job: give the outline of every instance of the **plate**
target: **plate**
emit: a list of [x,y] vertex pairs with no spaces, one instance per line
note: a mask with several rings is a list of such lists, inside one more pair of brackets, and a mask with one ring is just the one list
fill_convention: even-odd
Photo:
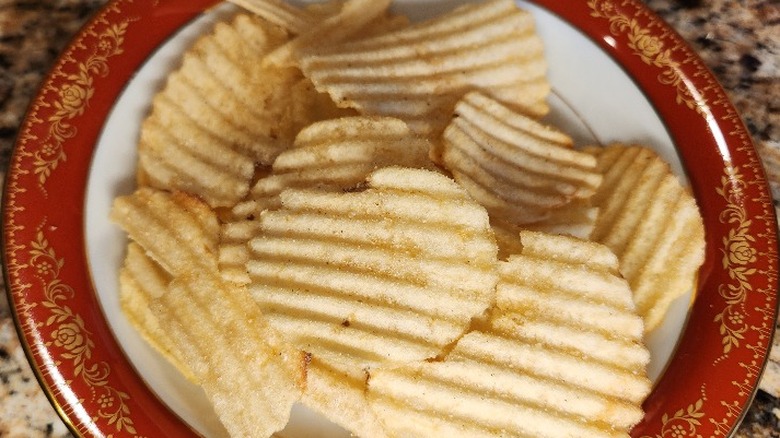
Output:
[[[210,0],[117,0],[108,4],[84,27],[61,56],[36,97],[21,128],[7,176],[3,208],[4,267],[12,309],[27,355],[49,399],[75,434],[83,436],[214,436],[223,432],[199,389],[189,384],[138,337],[121,314],[117,297],[117,273],[124,249],[124,234],[106,219],[112,198],[132,191],[138,129],[154,94],[190,43],[215,22],[233,14],[235,7]],[[777,310],[777,235],[771,197],[761,164],[742,122],[720,86],[682,39],[638,0],[592,0],[577,2],[541,0],[518,3],[535,14],[550,64],[552,121],[566,127],[579,143],[640,142],[655,148],[693,190],[705,220],[707,250],[695,290],[677,300],[662,326],[647,337],[653,358],[649,372],[656,385],[645,403],[646,417],[632,432],[632,437],[729,436],[736,428],[753,397],[771,345]],[[298,405],[281,437],[336,437],[349,435]],[[393,7],[415,18],[425,18],[464,1],[400,0]]]

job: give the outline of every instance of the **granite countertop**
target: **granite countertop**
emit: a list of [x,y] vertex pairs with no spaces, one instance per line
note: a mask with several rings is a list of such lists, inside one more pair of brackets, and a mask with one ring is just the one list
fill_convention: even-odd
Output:
[[[700,55],[722,84],[744,120],[765,163],[771,181],[776,207],[780,204],[780,1],[772,0],[646,0],[647,5],[668,21],[691,45]],[[30,99],[60,50],[84,22],[106,0],[0,0],[0,170],[6,168],[18,126]],[[48,402],[33,375],[18,340],[5,297],[0,299],[0,437],[20,437],[69,436],[69,432]],[[780,336],[776,336],[771,361],[764,375],[758,394],[735,437],[780,437]]]

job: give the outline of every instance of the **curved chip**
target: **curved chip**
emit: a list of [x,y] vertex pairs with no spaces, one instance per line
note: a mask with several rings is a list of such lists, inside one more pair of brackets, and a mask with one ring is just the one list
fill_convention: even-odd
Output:
[[156,316],[151,309],[152,300],[164,294],[172,278],[170,274],[164,271],[158,264],[148,257],[144,251],[138,244],[132,242],[128,245],[126,257],[119,276],[121,310],[131,324],[141,335],[144,340],[149,344],[189,380],[195,383],[195,377],[181,356],[173,341],[160,324]]
[[309,356],[285,343],[267,323],[257,306],[253,304],[245,289],[220,281],[219,277],[205,273],[190,273],[176,277],[170,284],[167,291],[152,300],[151,311],[156,316],[160,326],[172,340],[182,359],[193,373],[196,382],[201,386],[220,420],[231,436],[269,437],[287,424],[293,404],[300,399],[304,387]]
[[259,179],[251,190],[251,199],[257,202],[259,210],[279,207],[278,194],[286,188],[320,187],[345,189],[354,187],[365,180],[369,173],[378,168],[393,165],[408,167],[432,168],[433,164],[428,157],[430,146],[429,142],[412,134],[407,125],[401,120],[384,117],[341,117],[312,124],[299,132],[292,148],[279,155],[274,162],[271,173],[266,177]]
[[279,155],[275,161],[269,174],[257,181],[250,194],[250,199],[237,205],[223,226],[220,248],[220,268],[226,279],[241,283],[249,282],[244,265],[249,258],[246,244],[259,230],[253,217],[258,217],[263,210],[281,207],[279,193],[288,188],[316,187],[334,189],[355,189],[375,169],[391,165],[422,168],[434,168],[433,164],[428,157],[429,142],[412,134],[406,124],[398,119],[384,117],[342,117],[315,123],[302,129],[297,136],[293,147]]
[[267,55],[263,61],[266,66],[288,67],[297,66],[300,58],[305,53],[316,52],[325,48],[343,41],[360,32],[376,19],[383,19],[392,0],[346,0],[339,11],[316,22],[309,28],[302,32],[298,36]]
[[195,269],[199,269],[216,272],[220,226],[215,213],[205,204],[194,196],[181,192],[170,193],[146,187],[137,189],[133,194],[115,198],[109,218],[128,233],[129,237],[144,249],[146,253],[171,275],[179,275]]
[[602,177],[596,168],[596,161],[590,154],[570,148],[571,140],[564,134],[543,125],[477,92],[470,92],[455,106],[455,116],[444,131],[440,156],[441,163],[474,198],[488,209],[492,216],[510,224],[520,225],[543,221],[551,216],[553,211],[565,206],[575,200],[587,199],[595,193]]
[[642,323],[633,306],[629,286],[617,273],[617,259],[606,247],[566,236],[552,236],[534,232],[522,232],[523,252],[501,264],[496,306],[486,324],[465,335],[442,361],[409,363],[401,365],[381,365],[370,368],[368,397],[373,409],[394,436],[544,437],[627,437],[631,427],[643,418],[641,403],[651,389],[645,370],[650,355],[642,343]]
[[149,185],[162,189],[187,191],[200,197],[213,207],[231,207],[247,195],[257,165],[270,165],[276,156],[290,145],[300,127],[311,122],[311,117],[326,117],[334,113],[335,105],[319,97],[313,86],[294,68],[261,68],[262,58],[288,40],[285,32],[264,20],[245,14],[238,14],[228,22],[218,22],[211,32],[201,36],[183,56],[181,65],[169,76],[164,87],[154,98],[151,112],[142,125],[139,146],[138,185]]
[[248,287],[271,323],[303,349],[312,353],[339,354],[354,358],[356,364],[388,360],[422,359],[436,356],[442,349],[465,331],[471,319],[485,310],[491,301],[495,279],[496,247],[485,210],[474,202],[451,179],[432,171],[391,167],[375,171],[369,176],[366,190],[347,193],[312,189],[289,189],[281,193],[282,209],[264,211],[259,218],[261,234],[250,242],[251,258],[246,265],[251,281]]
[[594,148],[590,151],[598,158],[599,168],[604,174],[604,181],[592,201],[601,211],[590,239],[604,244],[613,250],[620,258],[620,269],[631,285],[638,310],[645,320],[646,331],[651,331],[661,323],[672,301],[694,287],[698,270],[704,261],[705,235],[703,221],[695,200],[674,174],[668,164],[648,147],[615,144],[605,148]]
[[350,431],[356,437],[384,438],[389,437],[382,424],[368,405],[366,395],[367,383],[367,375],[363,368],[355,365],[353,360],[320,355],[313,357],[307,371],[306,388],[301,400],[303,404],[322,414],[331,421]]
[[295,34],[302,33],[311,27],[317,20],[317,16],[304,8],[297,7],[284,0],[230,0],[230,2],[242,7],[256,15]]
[[327,92],[339,106],[357,109],[361,114],[393,116],[405,120],[416,133],[438,135],[447,123],[455,102],[468,90],[479,89],[518,105],[531,114],[541,116],[549,110],[546,101],[549,90],[541,40],[536,33],[533,17],[510,0],[493,0],[460,7],[440,17],[389,33],[328,48],[320,53],[305,54],[301,59],[302,69],[320,91]]

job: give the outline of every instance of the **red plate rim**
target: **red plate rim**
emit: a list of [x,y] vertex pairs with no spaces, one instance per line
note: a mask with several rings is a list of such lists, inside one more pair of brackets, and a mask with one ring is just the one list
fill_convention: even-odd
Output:
[[[83,208],[89,165],[106,117],[132,75],[159,45],[216,1],[115,0],[106,5],[72,40],[42,85],[22,124],[6,178],[3,208],[3,267],[11,308],[23,346],[45,393],[70,429],[78,436],[190,436],[195,433],[168,409],[141,380],[113,337],[98,303],[86,262]],[[630,74],[661,117],[680,155],[706,222],[707,250],[695,301],[677,350],[667,370],[645,403],[646,417],[632,432],[633,437],[696,436],[731,436],[753,398],[770,349],[777,315],[777,228],[770,190],[759,158],[742,121],[720,85],[682,38],[638,0],[589,0],[585,2],[534,1],[584,32]]]

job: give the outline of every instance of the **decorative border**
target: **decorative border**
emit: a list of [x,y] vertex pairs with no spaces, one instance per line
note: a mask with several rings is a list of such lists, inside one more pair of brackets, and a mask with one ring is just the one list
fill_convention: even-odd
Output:
[[[124,39],[129,23],[136,20],[127,18],[115,23],[106,19],[106,13],[111,12],[119,13],[121,1],[110,5],[91,26],[85,29],[78,44],[63,54],[60,62],[43,88],[41,93],[52,93],[57,97],[50,102],[36,100],[29,116],[34,121],[48,126],[46,137],[41,139],[35,138],[31,132],[25,131],[20,140],[21,145],[33,141],[41,145],[32,153],[34,174],[38,176],[38,187],[46,194],[44,185],[52,173],[67,157],[64,148],[65,142],[76,137],[78,132],[72,121],[85,113],[95,92],[94,85],[94,77],[106,77],[109,73],[109,59],[122,54]],[[42,120],[38,117],[42,108],[54,109],[54,113]],[[91,53],[85,57],[74,57],[74,51],[78,49],[88,49]],[[90,48],[84,45],[87,39],[95,40]],[[133,0],[124,0],[132,4]],[[61,83],[56,81],[63,79]]]
[[[684,124],[703,123],[706,129],[719,130],[725,138],[713,141],[713,148],[723,148],[726,142],[740,154],[736,163],[730,153],[719,158],[724,172],[715,191],[723,202],[718,213],[720,242],[710,241],[709,245],[718,245],[721,283],[715,286],[719,301],[706,297],[715,312],[711,319],[721,339],[721,354],[713,358],[711,366],[731,369],[733,378],[741,369],[742,377],[730,380],[741,400],[719,401],[720,407],[707,402],[719,398],[717,394],[707,397],[703,386],[699,391],[701,395],[686,407],[673,413],[656,411],[639,429],[661,431],[655,438],[690,436],[726,436],[735,431],[740,419],[753,395],[771,344],[777,313],[777,247],[776,222],[772,201],[760,161],[744,126],[725,93],[701,61],[661,19],[634,0],[587,0],[588,13],[591,17],[609,22],[609,32],[616,37],[623,35],[616,50],[623,50],[622,45],[645,66],[651,67],[641,72],[651,78],[655,71],[657,82],[673,90],[675,103],[694,110],[699,119],[686,118]],[[686,82],[693,78],[700,82],[695,89]],[[697,316],[699,325],[706,322],[705,312]],[[686,372],[677,372],[672,380],[686,377]],[[679,125],[670,130],[682,137]],[[687,390],[685,397],[695,398],[692,390]],[[705,425],[700,420],[704,411],[708,420]],[[667,389],[676,387],[675,383],[665,382]],[[655,400],[650,404],[654,409],[660,403]]]
[[78,296],[76,291],[59,277],[66,261],[58,257],[40,227],[35,240],[30,243],[28,266],[35,271],[43,289],[45,298],[39,302],[30,304],[26,307],[35,307],[38,303],[48,310],[49,316],[39,329],[48,334],[50,339],[44,341],[44,345],[51,351],[60,351],[59,359],[54,362],[59,367],[64,360],[68,362],[74,379],[78,379],[89,388],[91,395],[89,403],[98,406],[97,417],[119,432],[136,433],[129,406],[125,402],[131,398],[127,393],[119,390],[109,383],[111,368],[106,362],[93,360],[92,353],[95,346],[91,333],[85,326],[84,319],[67,304]]
[[[88,111],[91,99],[96,93],[95,78],[106,78],[110,73],[109,60],[124,53],[125,35],[131,23],[139,18],[126,16],[124,4],[132,4],[135,0],[117,0],[106,5],[81,31],[59,58],[29,109],[17,141],[5,189],[4,220],[5,248],[4,261],[18,324],[27,340],[25,347],[38,364],[37,369],[47,394],[68,418],[64,418],[73,431],[87,435],[89,430],[98,429],[141,438],[137,433],[129,402],[131,398],[127,392],[120,390],[112,375],[112,367],[108,362],[94,359],[93,354],[96,344],[83,316],[75,310],[86,290],[77,290],[64,280],[65,258],[58,255],[44,230],[53,232],[58,227],[49,225],[46,216],[34,230],[28,230],[29,221],[16,218],[34,216],[36,204],[25,198],[35,195],[28,190],[36,184],[44,200],[49,197],[48,187],[55,170],[67,160],[66,145],[75,146],[79,132],[77,126]],[[76,407],[71,404],[59,404],[54,400],[60,397],[72,397],[79,393],[77,403],[97,406],[88,423],[75,413]],[[63,379],[68,386],[75,385],[71,394],[64,394],[58,382]],[[32,241],[19,241],[30,233],[36,234]],[[84,398],[82,388],[86,389],[90,397]],[[35,177],[35,183],[25,182],[31,177]]]
[[[679,59],[679,54],[687,55],[682,45],[678,44],[670,48],[666,46],[663,34],[659,35],[641,24],[637,17],[645,14],[643,10],[638,10],[635,15],[630,16],[620,9],[610,0],[588,0],[588,5],[591,10],[591,16],[595,18],[603,18],[609,20],[611,33],[616,36],[626,33],[627,45],[645,64],[662,70],[657,79],[661,84],[672,87],[677,91],[676,103],[684,105],[705,117],[709,113],[707,101],[703,96],[694,95],[684,80],[684,75],[681,70],[682,64],[674,59]],[[690,61],[690,56],[684,56],[683,60]]]

